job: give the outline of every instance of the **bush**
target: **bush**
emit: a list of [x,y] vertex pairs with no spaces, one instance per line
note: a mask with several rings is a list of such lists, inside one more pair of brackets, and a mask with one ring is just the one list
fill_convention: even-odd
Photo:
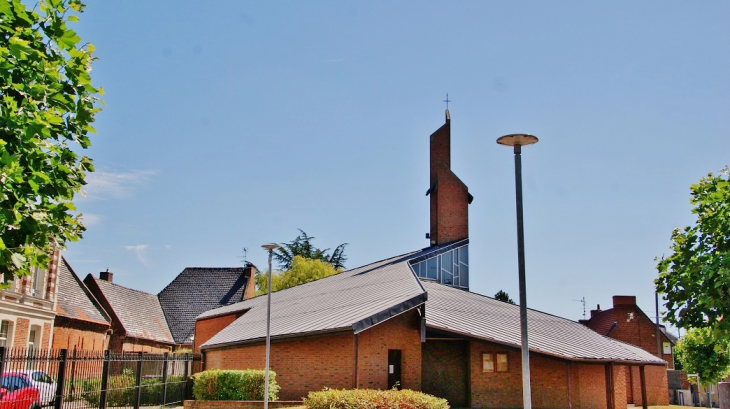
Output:
[[447,400],[423,393],[410,390],[382,390],[362,389],[346,390],[326,389],[319,392],[310,392],[304,402],[308,409],[450,409]]
[[[126,375],[117,375],[108,377],[107,392],[107,406],[130,406],[134,405],[136,389],[135,377]],[[159,378],[146,378],[141,381],[140,406],[160,405],[162,398],[162,380]],[[82,396],[85,401],[94,406],[98,407],[100,399],[101,379],[90,379],[82,382],[82,387],[83,391]],[[184,389],[184,378],[181,376],[168,376],[167,380],[168,384],[166,395],[166,402],[182,402]]]
[[[265,371],[261,370],[256,370],[249,369],[245,370],[207,370],[194,375],[193,394],[197,400],[263,400],[265,387]],[[274,371],[269,371],[269,400],[277,400],[280,388],[275,379],[276,375]]]

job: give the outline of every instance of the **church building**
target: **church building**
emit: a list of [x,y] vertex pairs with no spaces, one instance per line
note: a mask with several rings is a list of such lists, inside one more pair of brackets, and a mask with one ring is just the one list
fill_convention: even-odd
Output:
[[[469,291],[469,276],[480,268],[469,263],[468,208],[473,199],[464,183],[450,170],[450,117],[447,109],[445,124],[430,136],[430,246],[271,294],[271,369],[276,371],[282,400],[297,400],[323,388],[404,388],[422,391],[448,400],[452,408],[510,408],[522,406],[520,307]],[[600,335],[580,323],[535,310],[528,310],[532,401],[534,408],[624,409],[627,405],[667,405],[668,401],[666,362],[640,348]],[[205,312],[196,318],[194,350],[203,354],[203,369],[264,369],[267,297],[257,297]]]

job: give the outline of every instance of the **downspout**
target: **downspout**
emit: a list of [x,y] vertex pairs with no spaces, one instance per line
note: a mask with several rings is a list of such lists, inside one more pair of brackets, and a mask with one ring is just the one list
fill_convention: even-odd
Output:
[[353,384],[354,382],[353,388],[356,389],[359,387],[359,379],[358,366],[359,338],[359,334],[355,334],[354,337],[354,365]]

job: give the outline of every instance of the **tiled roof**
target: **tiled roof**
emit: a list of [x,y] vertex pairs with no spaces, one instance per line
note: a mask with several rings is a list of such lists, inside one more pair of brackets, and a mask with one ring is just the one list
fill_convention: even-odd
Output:
[[[273,338],[296,334],[307,334],[340,331],[359,332],[389,317],[425,302],[425,292],[406,261],[407,256],[398,256],[284,290],[272,293],[271,334]],[[266,296],[260,296],[233,305],[212,310],[199,316],[203,318],[246,311],[241,317],[203,344],[203,348],[260,340],[266,336]]]
[[236,303],[241,301],[246,290],[248,275],[243,272],[254,270],[240,267],[228,268],[189,268],[184,269],[169,285],[158,294],[159,301],[175,342],[179,344],[187,344],[192,343],[196,316],[211,309]]
[[132,289],[92,277],[96,283],[117,317],[128,336],[168,343],[174,343],[173,339],[156,295]]
[[[428,281],[419,282],[411,268],[409,262],[450,249],[448,245],[395,257],[272,294],[271,331],[272,338],[339,331],[359,332],[389,317],[426,302],[426,324],[428,328],[486,341],[520,348],[521,343],[519,307],[498,301],[488,297]],[[536,311],[528,311],[528,327],[531,351],[577,361],[608,361],[653,364],[664,364],[665,362],[636,347],[600,335],[577,322]],[[234,313],[244,313],[238,319],[201,346],[205,349],[262,340],[266,336],[266,296],[256,298],[201,314],[199,319]]]
[[57,300],[56,309],[57,314],[63,317],[106,325],[110,325],[110,320],[106,314],[86,287],[77,276],[66,260],[63,257],[58,270]]
[[[424,281],[424,286],[428,294],[428,301],[426,305],[426,324],[428,328],[449,332],[487,341],[519,348],[521,344],[519,306],[506,303],[474,293],[468,292],[432,282]],[[538,311],[528,309],[528,340],[531,351],[577,361],[604,361],[664,364],[664,361],[637,347],[605,337],[577,322]]]

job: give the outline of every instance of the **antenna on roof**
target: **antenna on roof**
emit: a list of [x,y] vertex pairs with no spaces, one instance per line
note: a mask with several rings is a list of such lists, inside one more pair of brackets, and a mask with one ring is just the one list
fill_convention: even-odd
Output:
[[577,299],[573,299],[573,301],[581,302],[583,307],[583,319],[587,318],[586,317],[586,301],[584,296],[583,295],[582,299],[578,300]]
[[245,246],[242,250],[243,256],[243,261],[244,265],[247,264],[247,249]]

